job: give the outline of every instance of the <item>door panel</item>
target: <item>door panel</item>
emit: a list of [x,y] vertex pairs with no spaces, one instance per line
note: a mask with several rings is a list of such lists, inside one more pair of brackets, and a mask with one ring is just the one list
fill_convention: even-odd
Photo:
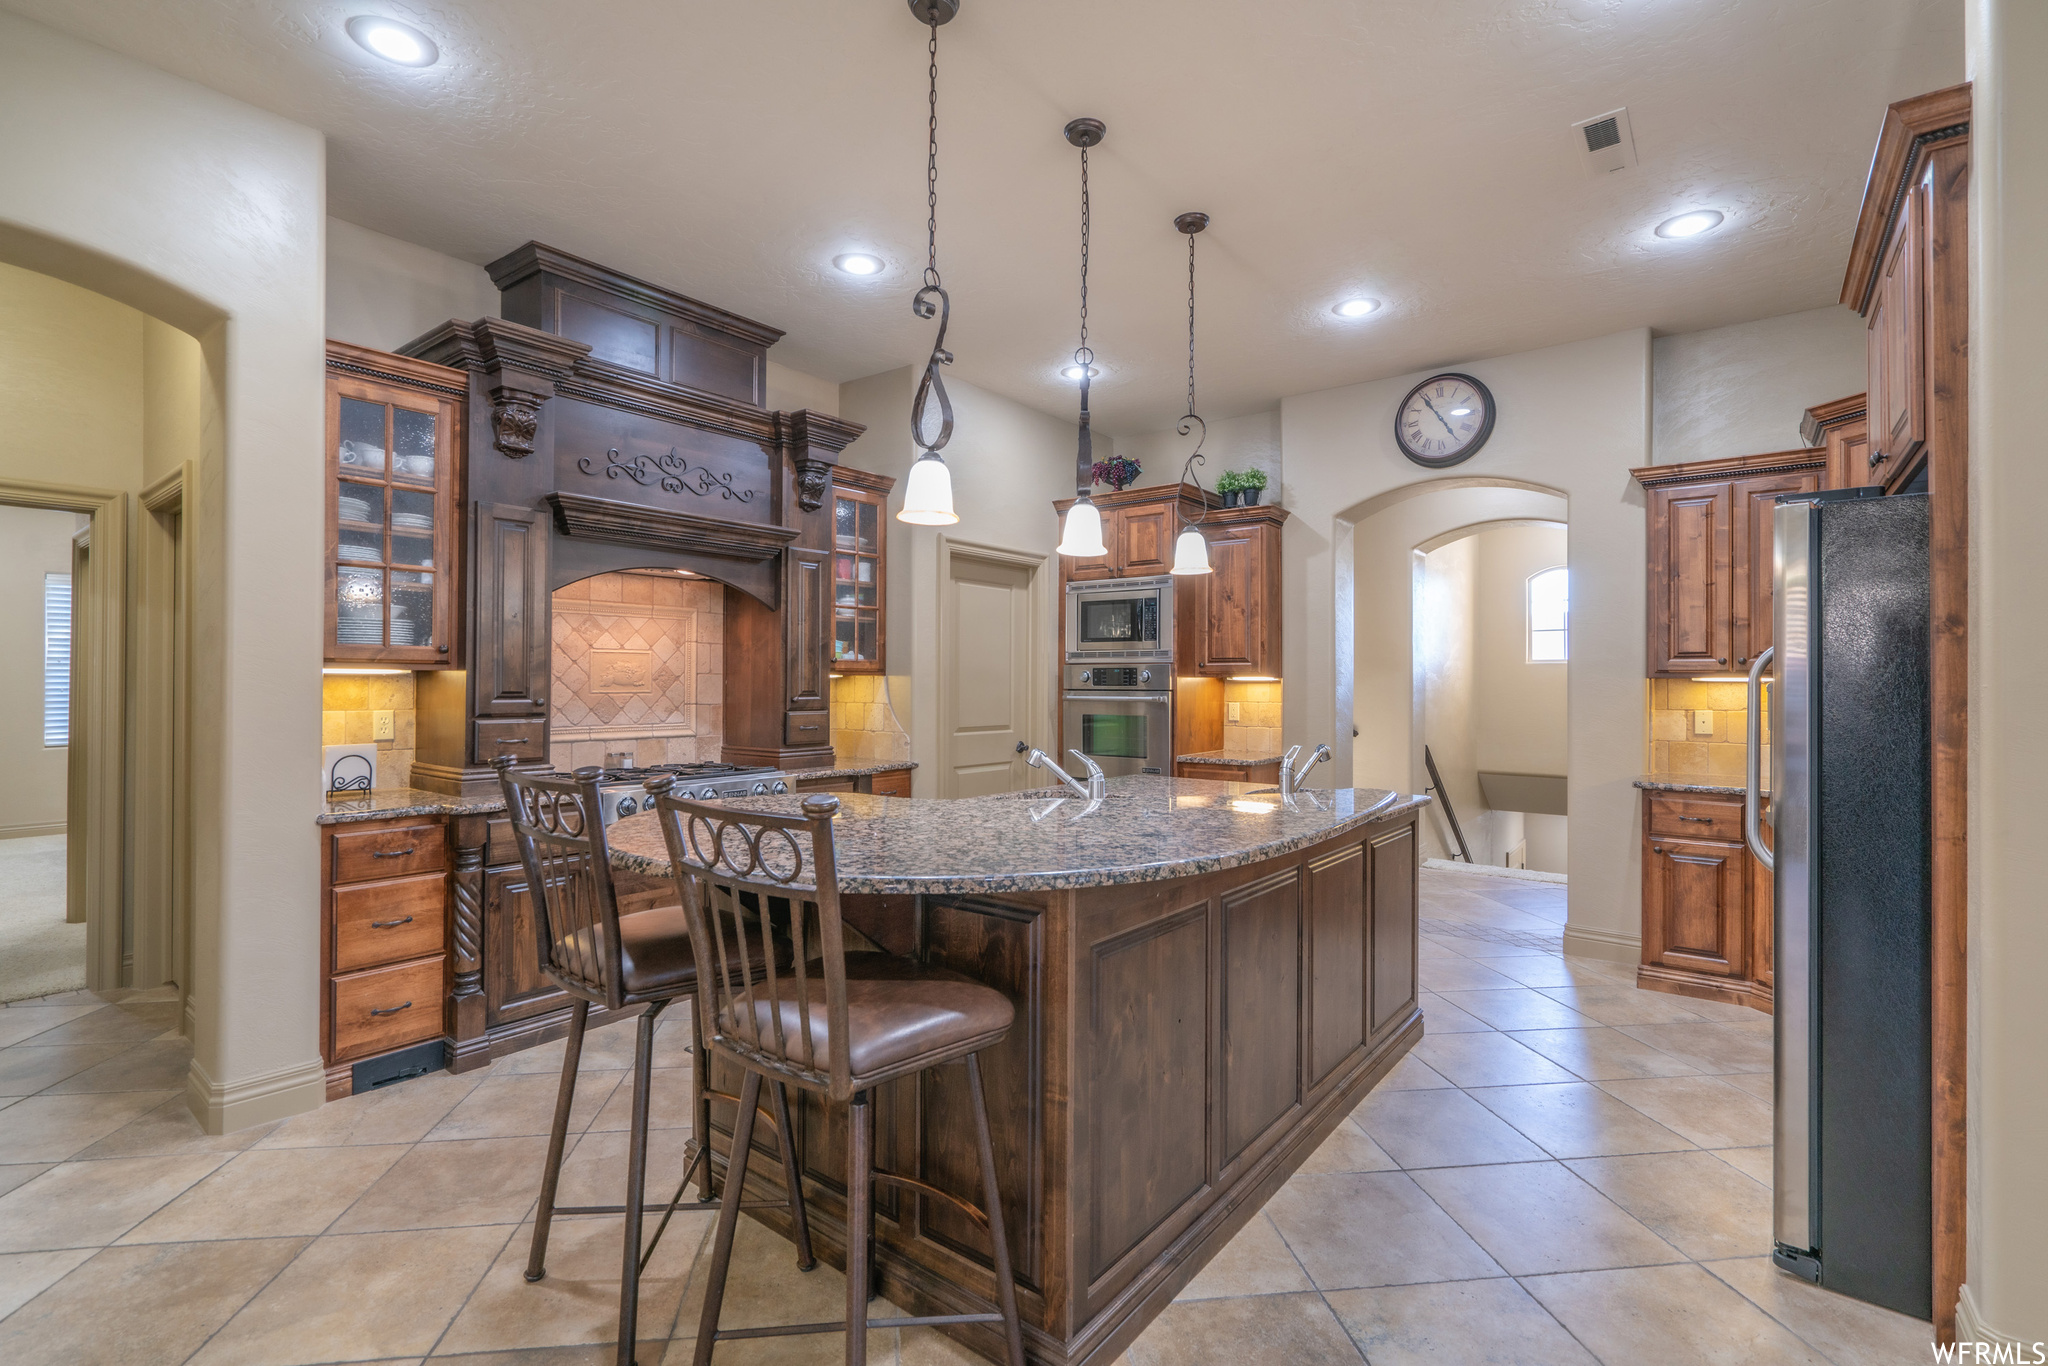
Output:
[[1371,988],[1368,1003],[1371,1041],[1375,1043],[1407,1019],[1417,1003],[1417,874],[1415,825],[1409,824],[1374,840],[1369,847]]
[[1649,669],[1652,674],[1712,672],[1729,666],[1731,614],[1728,598],[1731,548],[1731,485],[1723,484],[1650,490],[1650,536]]
[[1773,520],[1776,500],[1780,495],[1816,492],[1820,486],[1820,471],[1808,472],[1733,481],[1732,496],[1735,513],[1735,542],[1732,555],[1734,617],[1732,635],[1736,653],[1733,668],[1743,670],[1772,643],[1774,586],[1775,580]]
[[1746,919],[1748,858],[1741,845],[1683,842],[1651,836],[1644,862],[1645,896],[1645,962],[1723,976],[1742,976],[1747,965]]
[[1174,505],[1121,509],[1118,515],[1118,557],[1121,570],[1125,576],[1138,577],[1167,573],[1171,566],[1176,519]]
[[1368,969],[1367,927],[1360,909],[1368,904],[1365,884],[1366,862],[1362,847],[1352,847],[1310,866],[1305,897],[1310,965],[1309,1081],[1311,1089],[1365,1047],[1369,1023],[1361,1004],[1369,999],[1365,988]]
[[940,796],[951,798],[1007,792],[1029,785],[1024,758],[1016,746],[1037,743],[1034,732],[1035,679],[1052,667],[1035,655],[1035,570],[1029,566],[977,555],[955,547],[946,558],[950,566],[942,603],[941,724],[945,756],[940,775]]
[[1223,1032],[1224,1163],[1236,1161],[1301,1102],[1301,891],[1298,874],[1291,868],[1284,875],[1231,892],[1222,898]]
[[540,973],[534,911],[523,868],[516,867],[487,872],[484,891],[485,973],[485,1021],[487,1028],[526,1018],[568,1005],[571,997]]
[[[475,691],[477,708],[481,715],[531,715],[545,712],[550,690],[550,649],[551,599],[547,589],[548,527],[534,508],[480,504],[476,507],[476,529],[478,586],[477,637],[474,643],[475,666],[480,674]],[[477,755],[478,762],[488,762],[495,754]]]

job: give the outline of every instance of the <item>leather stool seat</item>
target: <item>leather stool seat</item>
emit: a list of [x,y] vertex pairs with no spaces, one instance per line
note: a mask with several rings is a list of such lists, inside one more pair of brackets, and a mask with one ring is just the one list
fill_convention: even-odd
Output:
[[[618,928],[621,952],[620,977],[623,994],[630,1000],[659,996],[670,997],[693,991],[697,981],[697,964],[685,910],[678,904],[619,915]],[[570,952],[588,954],[594,962],[600,954],[594,929],[580,931],[564,940]],[[758,933],[750,936],[749,953],[752,981],[764,980],[766,973]],[[774,938],[777,972],[787,971],[794,961],[790,941],[778,935]],[[732,976],[736,982],[740,973],[735,962]]]

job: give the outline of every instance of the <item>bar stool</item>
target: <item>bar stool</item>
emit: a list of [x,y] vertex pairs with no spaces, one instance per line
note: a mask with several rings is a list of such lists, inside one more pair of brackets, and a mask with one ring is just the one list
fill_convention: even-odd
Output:
[[[1013,1006],[1004,994],[959,973],[880,953],[845,952],[831,827],[840,803],[831,796],[807,796],[799,818],[670,797],[671,778],[648,781],[695,941],[718,968],[698,975],[698,1008],[711,1048],[744,1069],[745,1079],[695,1350],[695,1366],[709,1366],[716,1341],[845,1330],[848,1366],[865,1366],[867,1328],[978,1322],[1003,1323],[1010,1366],[1026,1366],[978,1054],[1004,1038],[1014,1019]],[[846,1321],[720,1331],[718,1327],[760,1087],[765,1080],[796,1085],[848,1108]],[[873,1185],[879,1181],[947,1203],[988,1231],[999,1313],[867,1320],[867,1299],[872,1271]],[[985,1203],[981,1208],[912,1178],[875,1170],[872,1159],[872,1091],[879,1084],[956,1061],[966,1064]],[[749,899],[765,910],[773,900],[787,903],[794,964],[754,973],[745,911]]]
[[[507,812],[531,895],[541,972],[574,998],[526,1280],[542,1280],[552,1219],[557,1214],[624,1214],[618,1366],[634,1366],[639,1278],[676,1209],[724,1208],[711,1197],[709,1102],[713,1096],[700,1019],[693,1016],[696,1121],[682,1182],[665,1207],[644,1204],[653,1044],[658,1019],[671,1002],[698,991],[699,976],[686,916],[679,905],[619,914],[601,813],[598,767],[579,768],[572,777],[514,772],[510,757],[496,760]],[[555,1202],[589,1010],[595,1003],[613,1012],[644,1003],[637,1027],[627,1188],[623,1205],[557,1206]],[[778,1131],[800,1271],[814,1268],[792,1143],[787,1086],[777,1083],[773,1127]],[[757,973],[765,975],[791,962],[791,945],[770,935],[765,945],[759,920],[743,929]],[[662,1213],[653,1241],[641,1249],[643,1213],[654,1208]],[[701,1200],[683,1201],[683,1192],[701,1169]],[[745,1097],[717,1096],[748,1107],[759,1105],[758,1086]]]

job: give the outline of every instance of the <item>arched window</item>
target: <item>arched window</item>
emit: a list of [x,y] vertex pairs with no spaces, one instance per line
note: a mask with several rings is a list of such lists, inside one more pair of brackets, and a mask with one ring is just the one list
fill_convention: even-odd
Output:
[[1568,659],[1568,583],[1566,567],[1552,567],[1531,576],[1527,581],[1528,659],[1532,662],[1560,662]]

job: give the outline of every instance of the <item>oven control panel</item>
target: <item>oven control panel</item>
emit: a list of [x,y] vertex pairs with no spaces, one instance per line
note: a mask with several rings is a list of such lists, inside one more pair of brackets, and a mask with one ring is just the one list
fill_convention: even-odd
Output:
[[1164,673],[1148,666],[1090,666],[1069,669],[1069,687],[1075,688],[1152,689],[1163,686],[1163,682],[1155,682],[1156,678],[1163,679]]

